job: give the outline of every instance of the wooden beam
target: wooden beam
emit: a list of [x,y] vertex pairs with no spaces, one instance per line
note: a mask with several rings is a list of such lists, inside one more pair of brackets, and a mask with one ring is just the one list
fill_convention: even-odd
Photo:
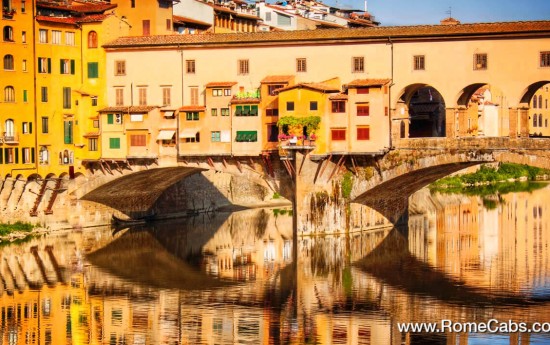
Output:
[[303,158],[302,162],[301,162],[299,170],[298,175],[300,175],[305,161],[309,153],[309,151],[308,151]]
[[322,166],[321,170],[318,176],[320,178],[323,174],[324,171],[330,162],[331,162],[332,155],[331,153],[326,161],[326,166],[323,161],[323,163],[321,163],[325,166]]
[[360,175],[358,173],[358,172],[354,157],[352,156],[351,155],[351,160],[353,168],[354,171],[356,176]]
[[227,163],[224,157],[222,160],[222,161],[224,168],[228,169],[227,168]]
[[211,157],[207,157],[207,161],[209,165],[213,168],[215,168],[214,163]]
[[345,162],[346,155],[342,155],[342,156],[334,168],[327,182],[330,181],[337,171]]
[[243,172],[242,169],[242,167],[240,161],[237,160],[237,167],[241,174]]

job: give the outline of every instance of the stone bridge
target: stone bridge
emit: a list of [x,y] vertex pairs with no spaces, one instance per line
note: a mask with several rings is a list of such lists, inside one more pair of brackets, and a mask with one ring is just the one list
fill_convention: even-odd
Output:
[[150,169],[113,176],[110,181],[94,188],[80,188],[73,191],[77,197],[107,205],[133,217],[151,214],[177,214],[191,210],[197,212],[237,206],[248,207],[273,204],[296,197],[297,223],[300,231],[339,231],[352,228],[364,228],[366,224],[360,224],[346,216],[346,208],[349,204],[360,213],[363,206],[373,209],[393,223],[397,223],[406,214],[409,196],[434,181],[464,168],[486,162],[508,162],[550,168],[550,139],[522,138],[493,138],[473,137],[469,138],[435,138],[403,139],[394,141],[394,149],[383,155],[375,156],[336,154],[323,157],[310,157],[308,147],[296,147],[291,153],[290,159],[274,160],[268,164],[261,158],[202,163],[198,162],[185,162],[178,166]]

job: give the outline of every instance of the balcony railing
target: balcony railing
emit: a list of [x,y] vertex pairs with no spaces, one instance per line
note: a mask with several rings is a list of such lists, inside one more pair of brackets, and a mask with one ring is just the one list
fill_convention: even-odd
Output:
[[7,144],[15,144],[19,143],[19,139],[17,134],[4,134],[3,138],[3,142]]
[[16,10],[12,8],[13,9],[3,8],[2,13],[2,18],[5,19],[12,19],[16,12]]

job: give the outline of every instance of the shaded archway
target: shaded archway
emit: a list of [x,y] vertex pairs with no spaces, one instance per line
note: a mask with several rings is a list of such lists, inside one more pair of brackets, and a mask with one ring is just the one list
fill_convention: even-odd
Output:
[[446,133],[445,116],[445,102],[443,97],[439,91],[430,85],[424,84],[411,84],[403,90],[399,101],[404,103],[408,109],[409,125],[408,137],[412,138],[427,137],[444,137]]

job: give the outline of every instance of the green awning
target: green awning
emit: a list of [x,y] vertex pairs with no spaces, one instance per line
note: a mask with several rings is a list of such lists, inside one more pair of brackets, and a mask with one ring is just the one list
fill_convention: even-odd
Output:
[[257,131],[237,131],[235,140],[238,142],[257,142]]

